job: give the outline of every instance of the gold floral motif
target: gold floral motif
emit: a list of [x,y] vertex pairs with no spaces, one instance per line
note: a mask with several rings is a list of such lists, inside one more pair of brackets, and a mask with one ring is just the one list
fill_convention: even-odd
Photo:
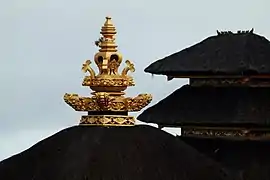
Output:
[[97,78],[93,78],[90,76],[86,76],[83,81],[82,85],[85,86],[104,86],[108,87],[113,86],[121,86],[119,87],[126,86],[135,86],[135,84],[132,77],[121,78],[113,78],[113,77],[109,79]]
[[98,106],[95,98],[87,97],[79,97],[78,94],[70,94],[66,93],[64,96],[64,101],[69,105],[76,111],[100,111],[101,108]]
[[84,73],[89,72],[90,76],[89,77],[93,79],[95,76],[95,71],[90,67],[91,61],[89,60],[85,60],[87,61],[83,64],[82,69],[82,70]]
[[102,116],[82,116],[80,123],[82,125],[91,125],[108,126],[134,126],[135,124],[135,118],[131,116],[125,116],[109,115],[106,115]]
[[132,64],[129,60],[126,60],[125,64],[126,62],[126,66],[122,71],[122,73],[121,73],[123,77],[127,76],[128,72],[128,71],[135,72],[135,68],[133,62]]
[[139,111],[148,105],[152,100],[152,95],[148,94],[139,94],[137,97],[133,98],[128,97],[128,98],[124,99],[126,100],[126,105],[127,111]]
[[112,59],[108,65],[109,71],[109,75],[117,75],[118,73],[118,68],[120,65],[120,63],[114,59]]
[[64,97],[65,102],[69,105],[76,111],[131,111],[129,112],[139,111],[150,103],[153,97],[149,94],[141,94],[134,98],[129,97],[117,96],[109,96],[109,93],[100,92],[93,95],[95,96],[89,97],[80,97],[76,94],[65,94]]

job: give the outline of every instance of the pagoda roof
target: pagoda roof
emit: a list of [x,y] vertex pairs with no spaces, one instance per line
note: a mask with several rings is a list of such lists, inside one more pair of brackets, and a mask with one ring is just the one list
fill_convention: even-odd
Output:
[[269,139],[267,140],[254,141],[252,140],[238,140],[219,138],[202,138],[186,137],[178,136],[178,138],[204,154],[216,161],[220,163],[229,171],[233,174],[237,174],[246,180],[270,180],[270,158],[269,154],[270,148],[270,143]]
[[191,125],[230,126],[256,126],[261,127],[270,125],[270,88],[256,87],[258,88],[244,87],[212,87],[208,86],[194,87],[189,85],[185,85],[180,88],[161,101],[145,110],[137,117],[138,120],[149,123],[155,123],[166,126],[186,126]]
[[149,65],[144,71],[149,73],[177,77],[211,76],[214,75],[221,76],[225,76],[229,75],[232,76],[255,75],[270,75],[270,41],[264,37],[256,34],[252,31],[234,33],[230,32],[218,32],[218,35],[209,37],[198,43],[192,46],[158,60]]
[[84,179],[99,180],[118,180],[122,179],[137,180],[162,180],[166,179],[197,180],[201,179],[214,180],[227,180],[231,179],[229,174],[223,170],[219,164],[203,155],[191,147],[169,134],[156,128],[148,126],[120,127],[110,127],[76,126],[64,130],[38,143],[29,149],[12,157],[0,162],[0,179],[13,180],[22,179],[49,180],[80,180]]

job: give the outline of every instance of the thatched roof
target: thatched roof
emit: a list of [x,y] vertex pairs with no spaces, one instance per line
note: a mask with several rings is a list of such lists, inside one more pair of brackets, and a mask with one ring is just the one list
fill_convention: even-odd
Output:
[[209,159],[173,136],[161,130],[148,126],[122,127],[102,127],[76,126],[64,130],[38,143],[29,149],[19,154],[0,162],[0,179],[7,180],[110,180],[183,180],[227,180],[231,179],[228,174],[224,171],[220,165]]
[[215,125],[219,126],[224,125],[234,126],[238,125],[243,126],[270,126],[270,88],[233,87],[193,87],[189,85],[184,85],[167,97],[151,107],[147,109],[138,116],[138,120],[149,123],[155,123],[166,126],[198,125]]
[[190,76],[221,75],[235,75],[239,76],[246,75],[270,74],[270,42],[266,38],[251,32],[241,33],[234,34],[229,32],[207,38],[199,43],[161,59],[153,63],[146,68],[144,72],[172,76]]
[[231,171],[239,176],[244,180],[270,180],[270,158],[269,154],[270,150],[270,140],[265,141],[261,141],[241,140],[241,141],[229,139],[202,138],[182,137],[180,135],[179,139],[185,142],[198,150],[214,160],[220,163],[230,171]]

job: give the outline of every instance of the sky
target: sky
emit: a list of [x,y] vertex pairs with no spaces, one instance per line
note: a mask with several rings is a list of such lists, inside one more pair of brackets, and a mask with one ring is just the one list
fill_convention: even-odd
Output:
[[[270,0],[259,0],[253,1],[249,0],[206,0],[202,1],[194,0],[162,0],[158,1],[150,0],[116,0],[112,1],[106,0],[101,1],[79,0],[0,0],[0,45],[1,49],[0,58],[0,108],[0,161],[28,148],[43,139],[65,128],[78,124],[81,113],[76,112],[63,102],[64,93],[77,93],[84,96],[88,96],[91,90],[81,86],[82,79],[84,75],[81,71],[81,66],[87,58],[92,60],[98,49],[93,42],[99,38],[100,29],[104,22],[106,16],[111,16],[118,32],[116,39],[120,51],[125,59],[130,59],[135,65],[136,71],[133,75],[136,82],[136,86],[128,89],[127,93],[130,97],[142,93],[151,93],[154,99],[151,106],[188,82],[187,79],[175,79],[168,82],[164,76],[154,76],[144,73],[143,69],[156,60],[164,57],[199,42],[209,36],[215,35],[217,30],[229,30],[234,31],[255,29],[254,32],[270,39]],[[169,129],[170,133],[179,133],[179,130]]]

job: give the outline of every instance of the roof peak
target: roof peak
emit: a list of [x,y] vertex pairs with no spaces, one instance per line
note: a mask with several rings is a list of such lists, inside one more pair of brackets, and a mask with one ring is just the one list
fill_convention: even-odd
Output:
[[250,29],[252,30],[246,30],[242,31],[244,30],[239,30],[235,33],[234,33],[231,31],[221,31],[217,30],[217,34],[218,36],[221,35],[231,35],[235,34],[233,35],[238,34],[253,34],[254,30],[254,28]]

